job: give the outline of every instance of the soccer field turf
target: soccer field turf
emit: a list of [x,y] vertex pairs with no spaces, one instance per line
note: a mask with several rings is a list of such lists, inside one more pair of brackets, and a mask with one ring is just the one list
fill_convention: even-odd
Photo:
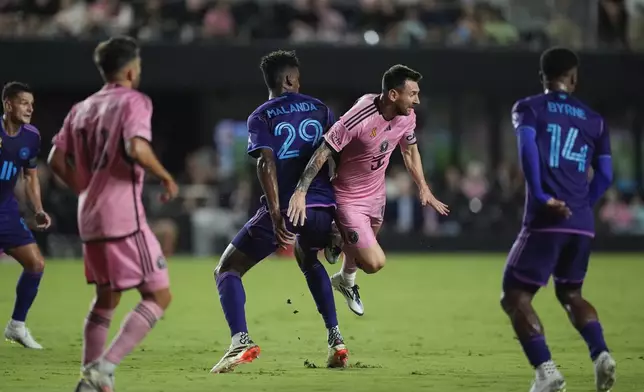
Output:
[[[441,392],[472,391],[527,392],[533,374],[499,305],[501,277],[504,255],[427,255],[419,256],[390,255],[387,267],[375,276],[359,275],[366,312],[364,318],[353,315],[337,293],[336,299],[341,328],[351,353],[349,370],[325,370],[326,333],[302,275],[294,261],[275,259],[265,261],[245,278],[248,323],[251,335],[263,350],[257,362],[240,367],[232,374],[212,375],[208,372],[231,342],[212,276],[215,261],[174,258],[170,262],[174,301],[164,319],[135,352],[122,363],[116,374],[118,392],[205,391],[324,391],[339,389],[357,392],[436,390]],[[0,348],[0,392],[73,391],[78,378],[82,326],[92,295],[92,287],[84,284],[82,263],[69,261],[50,261],[37,299],[27,323],[45,351],[31,351],[1,341]],[[584,292],[599,310],[609,344],[619,365],[616,392],[644,391],[644,289],[641,283],[644,272],[644,256],[594,255]],[[586,347],[555,300],[551,286],[538,295],[536,302],[553,355],[568,382],[568,392],[593,391],[593,374]],[[21,269],[16,264],[0,264],[0,314],[8,319],[13,304],[15,282]],[[138,300],[136,292],[126,294],[112,324],[112,336],[126,313]],[[322,367],[314,369],[303,366],[306,359]],[[328,271],[335,271],[339,266],[326,266]]]

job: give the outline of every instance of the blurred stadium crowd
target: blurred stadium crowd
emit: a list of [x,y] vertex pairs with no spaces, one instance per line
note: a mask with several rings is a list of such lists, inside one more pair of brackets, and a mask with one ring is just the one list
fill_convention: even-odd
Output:
[[[207,1],[203,0],[0,0],[0,38],[95,39],[117,34],[129,34],[148,41],[188,42],[202,40],[237,40],[241,43],[268,39],[320,44],[439,45],[458,46],[519,45],[536,49],[552,44],[615,50],[644,48],[644,0],[485,0],[254,0]],[[432,187],[441,200],[449,204],[452,212],[448,217],[438,217],[431,208],[423,209],[417,201],[416,190],[399,157],[393,157],[388,174],[388,199],[385,230],[401,233],[421,232],[428,236],[453,236],[484,231],[511,233],[517,229],[523,212],[524,183],[515,156],[495,166],[475,153],[464,152],[459,167],[445,159],[445,141],[451,133],[448,126],[419,123],[419,142]],[[168,255],[180,248],[202,256],[220,253],[258,204],[259,191],[250,158],[231,170],[216,141],[214,145],[197,149],[185,158],[183,173],[174,173],[182,186],[181,197],[167,206],[158,202],[158,189],[153,180],[145,193],[151,223]],[[598,211],[598,231],[604,233],[644,235],[644,204],[637,192],[643,185],[628,182],[632,160],[624,147],[629,145],[628,132],[621,126],[611,126],[617,178],[615,189],[610,190]],[[54,220],[53,230],[45,237],[47,253],[56,256],[77,256],[80,249],[76,223],[76,197],[51,175],[45,164],[39,167],[45,207]],[[485,149],[483,118],[474,118],[473,108],[464,126],[463,147],[470,150]],[[504,149],[511,152],[517,150],[509,122],[509,104],[503,115]],[[430,122],[451,109],[424,100],[426,116]],[[336,102],[334,110],[338,115],[348,108]],[[242,146],[234,154],[245,157]]]
[[644,0],[542,0],[231,0],[0,0],[0,35],[5,36],[30,37],[72,37],[80,39],[96,38],[119,34],[130,34],[142,40],[170,40],[187,42],[197,40],[240,40],[288,39],[293,42],[321,42],[337,44],[379,44],[392,45],[441,44],[455,46],[517,45],[540,46],[547,44],[559,44],[577,48],[584,46],[639,49],[644,45]]

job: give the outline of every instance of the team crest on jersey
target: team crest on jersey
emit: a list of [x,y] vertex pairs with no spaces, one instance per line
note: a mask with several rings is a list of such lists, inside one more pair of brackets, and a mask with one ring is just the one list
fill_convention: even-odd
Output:
[[157,261],[157,265],[158,269],[165,269],[167,268],[167,264],[166,260],[163,256],[159,256],[159,257]]
[[370,137],[372,138],[376,137],[377,133],[377,127],[375,127],[371,130]]
[[382,153],[386,152],[389,146],[388,140],[385,140],[381,143],[380,148],[380,152]]
[[359,236],[357,232],[353,230],[350,230],[347,235],[347,239],[350,244],[355,244],[358,242],[359,238]]
[[19,157],[24,160],[28,159],[30,154],[30,150],[28,147],[24,147],[19,150]]

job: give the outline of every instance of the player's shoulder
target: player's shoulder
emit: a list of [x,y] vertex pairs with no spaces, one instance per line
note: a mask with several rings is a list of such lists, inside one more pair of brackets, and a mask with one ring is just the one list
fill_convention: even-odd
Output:
[[584,114],[585,112],[585,117],[590,120],[598,120],[603,121],[603,116],[593,109],[588,105],[576,97],[570,96],[569,98],[572,103],[576,106],[583,110]]
[[302,101],[306,101],[323,107],[327,107],[327,106],[324,102],[319,99],[309,95],[303,94],[297,93],[299,94],[295,94],[295,99]]
[[517,112],[527,110],[534,110],[534,108],[542,103],[546,98],[545,94],[536,94],[519,99],[515,101],[512,107],[512,112]]
[[38,136],[39,138],[40,136],[40,135],[39,131],[36,126],[35,126],[31,124],[24,124],[23,126],[23,130],[28,132],[28,134],[33,134]]
[[142,105],[148,108],[152,108],[152,101],[150,97],[146,94],[142,92],[135,89],[126,89],[121,93],[124,100],[124,102],[130,105]]
[[378,113],[378,108],[376,104],[376,99],[379,94],[365,94],[356,101],[349,111],[348,111],[341,117],[341,121],[348,130],[352,130],[369,118]]

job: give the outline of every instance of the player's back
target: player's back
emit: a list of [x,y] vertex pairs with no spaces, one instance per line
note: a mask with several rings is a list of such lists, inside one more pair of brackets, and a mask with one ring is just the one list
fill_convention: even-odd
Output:
[[527,113],[531,112],[535,119],[536,138],[540,160],[541,183],[545,193],[565,202],[574,215],[565,222],[553,222],[554,217],[544,215],[537,217],[535,202],[529,195],[526,210],[526,217],[532,227],[549,226],[553,224],[583,230],[593,230],[592,208],[589,199],[589,168],[594,155],[596,142],[604,131],[603,118],[573,96],[559,92],[549,92],[518,101],[515,105],[514,116],[518,113],[517,108],[524,106],[528,108]]
[[[331,111],[324,103],[317,99],[303,94],[291,93],[286,93],[264,103],[249,116],[249,131],[252,135],[249,139],[249,153],[264,147],[271,148],[274,152],[279,190],[280,206],[287,206],[291,196],[308,162],[317,148],[322,142],[323,133],[334,123],[334,117]],[[328,206],[335,205],[335,199],[333,189],[330,183],[328,168],[324,167],[318,174],[311,184],[307,193],[307,205]],[[259,137],[260,143],[256,144],[251,141],[253,132],[260,132],[268,134]],[[251,129],[258,127],[254,123],[260,123],[263,130]]]
[[127,236],[139,231],[145,222],[145,213],[141,200],[144,175],[144,170],[133,162],[126,154],[126,142],[133,137],[141,137],[151,141],[150,119],[151,115],[151,103],[148,97],[135,90],[115,85],[108,85],[72,108],[59,135],[65,139],[66,151],[74,157],[76,182],[82,191],[79,197],[78,218],[81,237],[84,241],[112,239]]

